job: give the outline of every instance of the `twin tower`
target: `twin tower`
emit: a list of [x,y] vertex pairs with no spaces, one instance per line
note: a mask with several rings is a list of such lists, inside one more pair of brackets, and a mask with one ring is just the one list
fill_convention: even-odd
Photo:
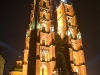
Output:
[[[34,0],[32,7],[30,18],[30,23],[26,33],[26,42],[25,40],[26,45],[24,51],[24,57],[23,64],[21,61],[17,62],[17,66],[18,64],[22,64],[22,68],[18,74],[10,74],[13,75],[87,75],[86,70],[85,60],[84,56],[84,52],[82,43],[82,39],[80,31],[78,27],[78,26],[75,13],[73,8],[71,4],[68,4],[66,0],[61,0],[60,4],[57,8],[56,10],[57,16],[57,26],[54,26],[53,23],[54,22],[52,18],[53,11],[52,10],[52,0]],[[56,31],[54,30],[57,29]]]

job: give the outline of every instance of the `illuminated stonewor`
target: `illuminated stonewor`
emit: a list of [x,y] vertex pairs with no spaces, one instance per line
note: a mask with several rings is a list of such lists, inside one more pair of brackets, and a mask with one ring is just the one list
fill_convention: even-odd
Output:
[[[77,22],[76,20],[76,16],[74,12],[73,8],[71,4],[68,4],[66,0],[61,0],[60,4],[56,10],[57,14],[57,32],[54,31],[54,27],[52,19],[52,0],[34,0],[33,5],[32,3],[32,8],[30,18],[30,22],[28,30],[27,28],[26,36],[24,53],[23,68],[21,68],[21,75],[87,75],[86,72],[86,67],[85,63],[83,47],[82,42],[81,34],[78,28]],[[12,75],[17,75],[19,74],[19,70],[18,73]]]
[[[69,39],[66,41],[68,44],[69,53],[70,59],[71,71],[76,75],[87,75],[86,71],[86,67],[85,63],[84,54],[82,42],[82,39],[80,31],[79,31],[76,19],[76,16],[73,8],[71,4],[67,4],[65,0],[62,0],[62,1],[57,9],[57,15],[58,29],[58,33],[62,40],[66,39],[65,38]],[[67,34],[67,38],[66,36]]]
[[30,22],[29,27],[26,34],[26,46],[24,52],[24,58],[23,71],[23,75],[86,75],[86,68],[85,64],[83,48],[82,43],[81,34],[79,30],[77,25],[76,16],[74,12],[73,8],[71,4],[68,4],[66,0],[61,0],[60,4],[57,9],[57,21],[58,23],[57,28],[57,32],[58,33],[54,32],[54,27],[52,23],[52,0],[34,0],[34,2],[32,6],[32,9],[30,17]]
[[32,5],[32,9],[30,17],[30,21],[29,28],[27,31],[26,36],[26,47],[24,51],[24,60],[23,71],[23,75],[52,75],[54,67],[55,67],[55,47],[52,43],[52,42],[54,39],[54,27],[52,23],[52,0],[34,0],[34,4]]

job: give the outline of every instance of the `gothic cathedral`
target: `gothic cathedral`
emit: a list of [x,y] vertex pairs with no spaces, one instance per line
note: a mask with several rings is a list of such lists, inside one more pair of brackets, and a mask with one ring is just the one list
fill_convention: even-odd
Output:
[[[24,51],[24,55],[23,66],[20,74],[10,74],[11,75],[87,75],[86,70],[85,60],[84,56],[84,52],[82,43],[82,39],[80,31],[78,27],[77,21],[76,18],[72,4],[68,4],[66,0],[61,0],[60,5],[56,8],[57,18],[57,25],[56,27],[57,31],[55,31],[55,25],[53,25],[52,10],[52,0],[34,0],[32,7],[30,18],[30,23],[26,33],[26,42],[25,40],[26,45]],[[11,73],[13,71],[9,72]]]

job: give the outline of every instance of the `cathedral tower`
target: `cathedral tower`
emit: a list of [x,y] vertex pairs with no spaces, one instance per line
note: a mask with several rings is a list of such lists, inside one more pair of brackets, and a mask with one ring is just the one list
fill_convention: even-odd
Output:
[[26,38],[25,43],[24,56],[23,61],[21,60],[16,61],[16,64],[9,74],[10,75],[19,75],[17,74],[24,75],[87,75],[86,70],[85,60],[84,56],[84,52],[82,43],[82,39],[80,31],[78,27],[78,26],[75,13],[73,7],[71,3],[67,2],[67,0],[62,0],[56,10],[57,16],[57,26],[55,26],[57,30],[57,32],[54,31],[54,27],[52,17],[52,0],[34,0],[33,5],[32,3],[32,8],[30,16],[30,22],[29,27],[26,32]]
[[32,7],[30,18],[30,22],[29,27],[26,33],[26,40],[25,42],[26,44],[24,52],[23,71],[23,75],[86,75],[86,69],[84,55],[83,47],[82,43],[82,39],[81,34],[78,27],[75,12],[74,14],[74,10],[71,4],[68,4],[66,0],[61,0],[60,4],[57,9],[56,11],[57,13],[57,32],[54,32],[54,27],[52,19],[52,0],[34,0]]
[[67,42],[69,51],[70,62],[71,68],[72,73],[76,75],[87,75],[86,72],[86,67],[85,63],[84,54],[82,42],[82,39],[81,34],[79,30],[77,22],[75,13],[72,5],[67,3],[67,2],[66,0],[62,0],[58,8],[57,9],[57,15],[58,29],[58,33],[63,41],[64,39],[67,35],[67,40],[68,38]]
[[34,2],[32,6],[32,12],[31,10],[30,20],[29,29],[27,30],[26,37],[26,46],[24,52],[24,58],[23,71],[23,75],[52,75],[54,67],[55,67],[55,46],[53,44],[54,39],[55,41],[54,36],[54,27],[52,23],[52,0],[34,0]]

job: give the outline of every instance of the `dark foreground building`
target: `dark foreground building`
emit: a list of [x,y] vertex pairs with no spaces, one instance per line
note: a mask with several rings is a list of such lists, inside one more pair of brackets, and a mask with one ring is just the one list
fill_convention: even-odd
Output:
[[[3,75],[4,69],[4,67],[6,63],[6,61],[0,53],[0,75]],[[0,49],[1,51],[1,46]]]

